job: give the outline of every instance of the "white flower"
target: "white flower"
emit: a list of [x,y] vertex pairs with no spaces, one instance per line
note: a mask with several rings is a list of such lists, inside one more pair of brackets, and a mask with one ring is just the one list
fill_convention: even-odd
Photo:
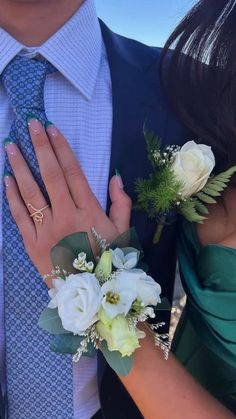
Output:
[[161,287],[152,277],[147,275],[143,270],[139,269],[133,269],[129,271],[124,271],[117,274],[117,279],[119,279],[121,283],[126,283],[127,288],[129,283],[132,283],[135,288],[136,295],[136,299],[142,302],[144,306],[152,305],[155,306],[161,302],[160,296],[161,292]]
[[141,302],[144,307],[151,305],[155,306],[160,302],[161,286],[157,283],[141,269],[133,269],[131,270],[126,270],[116,273],[114,279],[106,282],[102,287],[102,292],[103,296],[102,305],[108,316],[112,319],[119,314],[127,315],[134,301],[137,300]]
[[74,274],[69,275],[64,282],[64,285],[59,290],[57,294],[58,313],[63,325],[64,329],[72,332],[76,334],[79,334],[84,331],[97,321],[97,314],[101,304],[101,298],[102,298],[100,285],[94,274],[88,273],[82,273],[74,275]]
[[105,282],[102,288],[102,292],[103,296],[102,305],[108,316],[112,319],[119,314],[123,314],[127,315],[132,305],[136,298],[136,285],[131,281],[127,281],[122,278],[120,279],[118,275],[115,278],[115,279]]
[[61,278],[54,278],[53,280],[52,278],[52,283],[53,287],[50,289],[49,289],[48,293],[51,299],[51,300],[48,305],[48,308],[54,309],[55,308],[58,306],[57,296],[60,289],[64,286],[65,282],[65,280]]
[[73,267],[78,270],[82,272],[92,272],[94,267],[94,263],[92,262],[87,262],[86,259],[86,253],[82,252],[78,254],[78,258],[76,258],[73,262]]
[[210,147],[203,144],[198,144],[193,141],[189,141],[178,151],[175,153],[172,168],[174,172],[176,179],[183,183],[182,198],[187,198],[195,194],[200,191],[204,187],[207,182],[212,171],[215,165],[215,158],[213,153]]
[[114,249],[116,250],[111,250],[112,254],[112,262],[115,268],[120,269],[124,269],[128,270],[133,268],[137,265],[139,256],[139,252],[137,251],[131,251],[125,255],[125,253],[119,248]]

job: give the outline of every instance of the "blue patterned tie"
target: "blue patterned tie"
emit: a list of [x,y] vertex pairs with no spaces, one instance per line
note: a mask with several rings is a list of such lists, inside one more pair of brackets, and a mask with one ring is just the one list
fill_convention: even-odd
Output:
[[[8,418],[13,419],[73,419],[73,382],[71,357],[53,354],[49,348],[49,337],[37,327],[37,323],[40,312],[47,305],[48,299],[47,289],[25,252],[21,237],[10,213],[5,194],[3,200],[3,251],[5,314],[7,387],[8,403]],[[41,61],[18,56],[6,67],[2,75],[2,81],[12,106],[15,118],[8,137],[19,145],[39,185],[43,187],[35,155],[27,127],[27,115],[34,114],[43,124],[46,120],[44,105],[44,87],[46,75],[56,70],[45,60]],[[9,164],[6,160],[6,170],[10,171]]]

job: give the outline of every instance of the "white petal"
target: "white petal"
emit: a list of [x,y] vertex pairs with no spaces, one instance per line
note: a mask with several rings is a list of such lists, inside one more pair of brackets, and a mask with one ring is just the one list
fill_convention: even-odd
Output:
[[135,267],[137,265],[138,261],[138,257],[139,253],[137,252],[130,252],[125,256],[125,260],[124,267],[126,269],[131,269]]
[[116,267],[117,269],[121,269],[123,268],[124,260],[124,255],[123,251],[119,248],[114,249],[116,250],[112,250],[112,262],[115,268]]

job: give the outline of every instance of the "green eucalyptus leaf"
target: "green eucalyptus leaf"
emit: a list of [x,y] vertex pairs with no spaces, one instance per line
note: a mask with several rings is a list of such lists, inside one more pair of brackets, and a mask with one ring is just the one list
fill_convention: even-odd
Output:
[[114,250],[116,248],[122,248],[122,249],[130,246],[136,250],[138,250],[141,252],[142,252],[142,248],[136,231],[134,227],[131,228],[122,234],[113,241],[109,247]]
[[41,314],[38,321],[38,326],[44,330],[51,334],[57,335],[62,334],[66,334],[70,333],[63,328],[61,320],[58,314],[58,310],[56,307],[55,309],[45,308],[43,312]]
[[77,259],[78,253],[85,252],[87,256],[87,261],[95,262],[94,256],[91,248],[87,233],[83,232],[79,232],[81,233],[76,233],[69,235],[65,237],[54,246],[51,251],[51,259],[55,269],[56,268],[59,267],[61,271],[65,271],[68,273],[79,273],[73,266],[73,262],[76,257]]
[[71,333],[67,335],[56,335],[52,337],[50,345],[50,348],[53,352],[67,354],[72,354],[72,355],[76,354],[81,342],[84,338],[83,336],[75,336]]
[[129,357],[122,357],[119,351],[109,351],[109,350],[105,341],[103,341],[102,344],[102,352],[107,362],[110,366],[118,375],[127,376],[129,373],[132,367],[134,359],[134,356],[132,355]]
[[[81,342],[86,337],[82,336],[76,336],[72,334],[67,334],[69,335],[57,335],[53,336],[53,337],[50,344],[50,349],[54,352],[58,353],[76,355],[77,351],[80,346]],[[87,353],[86,351],[82,356],[93,357],[96,355],[96,351],[97,351],[92,343],[90,342],[87,347]]]

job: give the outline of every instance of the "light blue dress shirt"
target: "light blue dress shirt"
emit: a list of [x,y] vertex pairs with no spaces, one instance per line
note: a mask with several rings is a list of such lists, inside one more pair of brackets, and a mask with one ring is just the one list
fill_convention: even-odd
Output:
[[[112,132],[112,92],[109,66],[98,20],[93,0],[86,0],[77,12],[62,28],[40,47],[34,48],[25,47],[0,28],[0,74],[16,54],[23,54],[31,57],[40,54],[55,66],[59,71],[48,76],[45,87],[45,104],[47,116],[64,133],[79,161],[93,191],[103,208],[106,208]],[[73,368],[74,392],[74,419],[88,419],[100,408],[96,376],[97,369],[96,360],[84,357]],[[4,139],[8,134],[13,118],[13,114],[7,97],[0,81],[0,138]],[[4,359],[4,319],[2,259],[2,228],[0,231],[0,371],[3,371]],[[2,145],[0,151],[0,172],[2,176],[4,165],[4,150]],[[2,182],[0,183],[0,200],[2,201]],[[0,212],[2,212],[2,203],[0,201]],[[0,222],[3,218],[0,213]]]

